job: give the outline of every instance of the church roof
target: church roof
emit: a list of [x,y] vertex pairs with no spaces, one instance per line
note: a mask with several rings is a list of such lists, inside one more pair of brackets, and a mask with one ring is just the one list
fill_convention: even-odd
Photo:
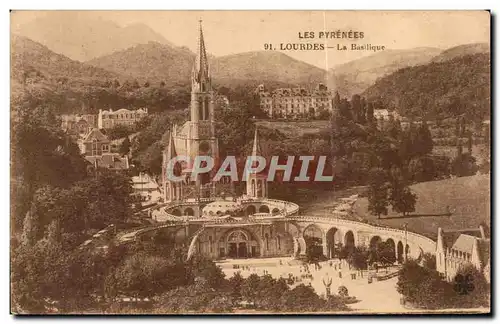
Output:
[[86,156],[85,159],[95,166],[100,167],[104,167],[109,169],[120,170],[124,170],[129,169],[129,162],[127,156],[122,157],[117,153],[105,153],[100,156]]
[[106,135],[105,135],[98,129],[96,128],[94,128],[90,130],[89,131],[84,137],[83,140],[85,142],[93,141],[94,139],[98,141],[99,142],[104,142],[109,141],[109,140]]
[[457,239],[452,246],[452,249],[459,251],[464,252],[471,254],[472,254],[476,237],[464,234],[461,234]]

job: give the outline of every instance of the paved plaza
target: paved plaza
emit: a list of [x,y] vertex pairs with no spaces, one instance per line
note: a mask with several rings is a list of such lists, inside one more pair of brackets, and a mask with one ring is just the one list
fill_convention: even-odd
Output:
[[[316,270],[314,264],[309,264],[309,271],[313,279],[305,278],[300,281],[295,283],[294,286],[302,283],[306,285],[310,284],[318,294],[324,295],[326,291],[323,283],[323,279],[332,278],[331,293],[337,295],[338,287],[344,285],[348,290],[349,295],[357,298],[358,302],[348,305],[354,310],[377,312],[398,312],[409,311],[400,303],[401,295],[396,291],[397,276],[384,281],[374,281],[368,284],[368,271],[364,271],[362,279],[359,272],[354,270],[350,270],[346,262],[340,264],[339,260],[331,260],[320,262],[321,269]],[[243,277],[247,277],[253,273],[261,276],[267,273],[275,278],[288,278],[290,273],[294,277],[300,278],[305,272],[304,267],[302,263],[292,258],[266,258],[264,259],[234,259],[221,261],[217,263],[223,270],[227,278],[231,277],[234,273],[239,271]],[[380,269],[380,273],[385,273],[385,269]],[[352,274],[356,274],[356,279],[352,279]],[[234,265],[239,265],[238,269],[233,268]],[[339,278],[339,272],[343,274]]]

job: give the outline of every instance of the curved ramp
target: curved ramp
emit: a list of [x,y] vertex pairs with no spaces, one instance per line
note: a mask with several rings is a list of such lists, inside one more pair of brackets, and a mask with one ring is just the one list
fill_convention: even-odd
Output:
[[191,259],[195,252],[196,248],[196,243],[200,234],[204,231],[205,227],[200,227],[202,228],[198,229],[192,237],[188,251],[186,261],[188,261]]
[[303,256],[306,255],[306,243],[304,238],[302,237],[298,237],[300,238],[297,238],[299,245],[299,254]]

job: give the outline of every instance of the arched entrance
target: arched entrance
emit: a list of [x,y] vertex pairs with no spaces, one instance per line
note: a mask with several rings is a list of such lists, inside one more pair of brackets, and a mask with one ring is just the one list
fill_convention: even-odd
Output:
[[343,243],[342,242],[342,237],[341,232],[336,227],[329,229],[326,235],[326,242],[327,250],[326,257],[330,259],[335,258],[342,247]]
[[347,251],[352,251],[355,247],[355,240],[353,232],[349,230],[349,231],[346,232],[344,239],[344,246],[345,246]]
[[248,215],[252,215],[256,213],[256,207],[252,205],[249,205],[246,209],[246,213],[247,217]]
[[397,262],[399,263],[403,263],[404,259],[403,254],[404,256],[404,249],[403,244],[400,240],[397,245]]
[[278,215],[280,212],[281,211],[277,208],[275,208],[272,210],[272,214],[274,215]]
[[242,230],[234,230],[227,235],[226,244],[227,257],[232,258],[242,258],[253,257],[258,256],[258,252],[256,242],[252,240],[250,234]]
[[179,209],[175,209],[170,213],[175,216],[180,216],[182,215],[180,210]]
[[378,245],[382,242],[382,240],[380,236],[375,236],[371,238],[370,243],[370,250],[377,250]]
[[312,224],[304,229],[303,235],[306,245],[306,253],[310,259],[315,259],[323,257],[323,232],[316,224]]
[[259,212],[260,213],[269,213],[269,211],[270,211],[268,206],[264,205],[262,205],[261,207],[260,205]]
[[405,259],[407,260],[410,255],[410,247],[407,243],[406,245],[405,252]]
[[184,215],[187,216],[194,216],[194,210],[191,208],[189,207],[184,210]]
[[393,239],[390,238],[386,240],[382,246],[384,248],[378,253],[380,254],[380,258],[383,264],[389,265],[393,265],[397,260],[396,251],[396,247],[395,243]]

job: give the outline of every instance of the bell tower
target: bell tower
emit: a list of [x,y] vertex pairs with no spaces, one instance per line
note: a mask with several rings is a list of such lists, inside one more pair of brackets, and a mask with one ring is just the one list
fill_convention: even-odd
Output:
[[[202,22],[200,19],[198,42],[196,56],[191,76],[191,84],[190,121],[189,155],[193,158],[197,156],[211,156],[214,160],[218,164],[218,142],[215,136],[214,115],[214,92],[212,86],[210,71],[206,50],[202,26]],[[192,180],[196,181],[198,191],[202,185],[206,186],[214,174],[200,174],[197,178]],[[208,195],[207,190],[201,190],[205,192],[200,192],[201,197]]]
[[[267,197],[268,189],[267,180],[267,176],[264,171],[259,173],[251,172],[247,175],[246,184],[246,192],[248,196],[258,198],[263,198]],[[262,152],[259,141],[257,127],[255,131],[252,152],[251,157],[262,156]],[[254,160],[252,163],[252,168],[255,168],[257,166]]]

